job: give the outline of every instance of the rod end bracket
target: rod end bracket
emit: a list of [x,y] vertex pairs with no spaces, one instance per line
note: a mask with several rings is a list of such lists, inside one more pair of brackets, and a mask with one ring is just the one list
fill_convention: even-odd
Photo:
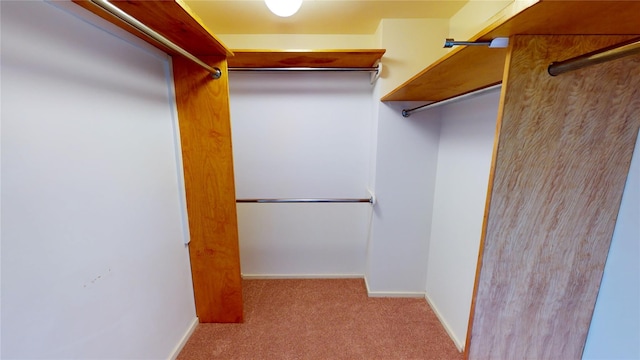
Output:
[[452,48],[454,45],[455,40],[452,38],[446,38],[445,41],[444,46],[442,47],[447,48]]
[[222,77],[222,73],[220,69],[216,67],[214,72],[211,72],[210,75],[213,79],[220,79]]
[[402,112],[402,116],[406,118],[407,118],[411,115],[410,114],[409,110],[405,109],[403,109]]
[[374,65],[373,67],[376,67],[377,69],[374,73],[373,71],[370,77],[370,82],[372,85],[380,78],[382,71],[382,63],[379,59]]

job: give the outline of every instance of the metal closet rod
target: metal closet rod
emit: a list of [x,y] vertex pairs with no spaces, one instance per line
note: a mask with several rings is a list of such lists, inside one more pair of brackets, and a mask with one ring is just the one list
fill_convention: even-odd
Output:
[[287,67],[283,68],[277,67],[231,67],[227,70],[231,71],[244,72],[279,72],[308,71],[331,72],[378,72],[380,68],[376,67]]
[[373,203],[373,197],[368,199],[362,198],[291,198],[269,199],[237,199],[235,203]]
[[562,61],[554,62],[548,66],[548,73],[552,76],[556,76],[566,72],[579,69],[588,66],[602,63],[631,55],[640,54],[640,37],[632,40],[611,46],[569,59]]
[[499,88],[502,84],[497,84],[492,86],[454,97],[439,101],[434,102],[424,105],[410,109],[403,109],[401,114],[405,117],[409,117],[411,114],[442,105],[463,99],[472,96],[479,95],[486,92]]
[[141,22],[106,0],[90,0],[90,2],[113,16],[123,21],[143,34],[192,61],[208,71],[214,79],[219,79],[222,74],[220,69],[215,67],[210,66],[182,48],[147,26]]

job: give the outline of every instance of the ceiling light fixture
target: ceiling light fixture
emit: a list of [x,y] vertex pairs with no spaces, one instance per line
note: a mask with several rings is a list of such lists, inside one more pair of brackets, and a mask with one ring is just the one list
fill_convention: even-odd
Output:
[[298,11],[302,4],[302,0],[265,0],[265,2],[270,11],[276,15],[282,17],[288,17],[294,14]]

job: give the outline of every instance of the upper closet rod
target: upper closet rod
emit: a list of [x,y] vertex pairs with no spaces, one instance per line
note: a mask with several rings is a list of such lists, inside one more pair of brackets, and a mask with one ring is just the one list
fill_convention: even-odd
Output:
[[310,72],[367,72],[371,73],[370,82],[372,84],[379,78],[382,72],[382,63],[378,61],[371,67],[231,67],[227,69],[231,72],[297,72],[301,71]]
[[608,47],[592,52],[559,62],[553,62],[548,68],[548,73],[552,76],[556,76],[566,72],[579,69],[588,66],[598,64],[634,54],[640,54],[640,38],[637,38],[630,41]]
[[128,14],[106,0],[88,0],[93,4],[99,7],[103,10],[125,22],[145,35],[172,50],[178,53],[202,67],[208,71],[214,79],[219,79],[222,74],[220,69],[215,67],[210,66],[163,36]]
[[403,109],[401,114],[405,117],[408,117],[415,112],[419,112],[424,110],[456,101],[475,95],[479,95],[483,93],[487,92],[500,87],[502,84],[497,84],[492,86],[458,96],[439,101],[434,102],[414,108],[410,109]]

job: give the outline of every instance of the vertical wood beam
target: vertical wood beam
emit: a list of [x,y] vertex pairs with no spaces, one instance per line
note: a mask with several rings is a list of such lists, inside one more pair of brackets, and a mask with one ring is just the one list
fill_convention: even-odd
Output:
[[222,78],[214,80],[200,67],[181,57],[173,57],[173,68],[183,159],[187,204],[191,241],[189,245],[196,309],[200,322],[241,322],[243,318],[242,297],[237,222],[231,139],[227,65],[226,58],[201,56],[201,59],[212,66],[220,68],[223,74]]
[[640,125],[640,56],[629,57],[553,77],[547,74],[547,66],[553,61],[562,60],[626,40],[629,37],[595,36],[514,36],[503,83],[497,144],[494,154],[494,165],[484,228],[475,294],[465,356],[471,359],[577,359],[581,358],[616,220],[634,146]]

